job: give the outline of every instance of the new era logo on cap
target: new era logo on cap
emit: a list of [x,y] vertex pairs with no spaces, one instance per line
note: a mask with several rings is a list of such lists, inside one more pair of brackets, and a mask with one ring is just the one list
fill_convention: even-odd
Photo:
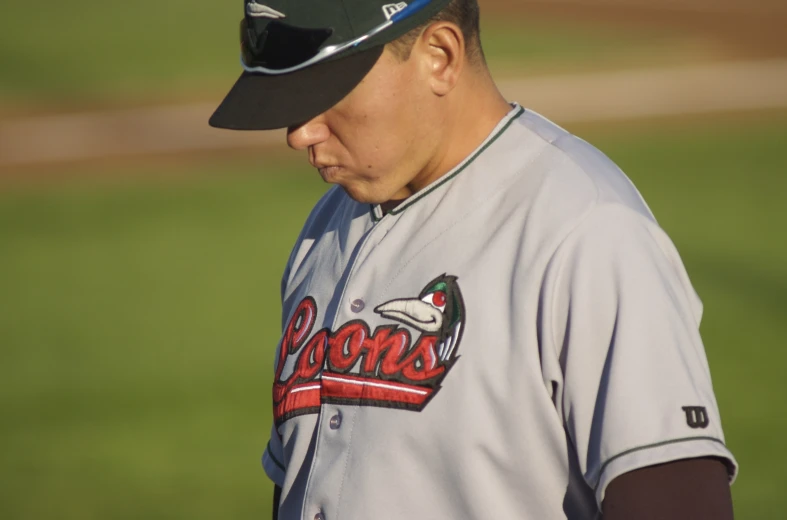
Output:
[[258,4],[253,0],[246,4],[246,13],[251,17],[261,17],[277,19],[286,17],[286,15],[267,6]]
[[407,3],[403,2],[393,4],[387,4],[382,7],[384,14],[385,12],[386,19],[390,20],[393,15],[407,7]]

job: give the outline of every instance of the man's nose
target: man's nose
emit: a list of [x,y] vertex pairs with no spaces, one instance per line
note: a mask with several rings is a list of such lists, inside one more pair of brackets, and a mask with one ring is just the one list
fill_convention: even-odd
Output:
[[320,118],[316,118],[300,125],[289,127],[287,131],[287,145],[296,150],[305,150],[313,146],[328,140],[330,136],[330,131],[327,125]]

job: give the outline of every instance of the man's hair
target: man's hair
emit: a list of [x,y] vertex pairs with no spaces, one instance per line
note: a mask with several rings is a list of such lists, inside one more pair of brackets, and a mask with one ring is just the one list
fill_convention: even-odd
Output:
[[410,57],[413,46],[424,30],[433,23],[443,21],[453,23],[460,28],[466,43],[466,55],[471,63],[485,62],[480,40],[480,12],[477,0],[452,0],[447,6],[423,24],[413,29],[396,40],[392,41],[388,45],[390,49],[399,60],[407,61]]

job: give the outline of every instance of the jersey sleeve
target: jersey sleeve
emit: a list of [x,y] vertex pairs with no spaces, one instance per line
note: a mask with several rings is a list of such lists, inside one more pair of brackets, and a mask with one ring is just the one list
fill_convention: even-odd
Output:
[[[283,487],[286,470],[284,452],[281,438],[274,423],[271,429],[270,437],[261,459],[263,468],[268,477],[279,487]],[[280,284],[280,295],[283,307],[295,255],[302,238],[302,232],[291,252],[283,273]],[[280,342],[275,351],[273,369],[275,374],[277,369],[276,362],[279,358],[279,353],[281,345]],[[286,325],[286,320],[289,318],[282,311],[282,330]]]
[[268,477],[279,487],[283,487],[285,475],[284,455],[282,441],[274,425],[272,428],[270,439],[262,456],[262,465]]
[[725,442],[707,360],[699,331],[702,308],[676,250],[666,235],[650,218],[622,205],[611,204],[594,209],[561,244],[552,260],[545,281],[545,292],[550,295],[546,314],[549,318],[542,326],[549,329],[556,373],[553,378],[556,388],[555,403],[577,455],[585,481],[594,490],[599,509],[607,486],[615,477],[639,468],[681,459],[710,456],[725,459],[732,481],[738,467]]
[[[284,463],[285,457],[281,438],[274,423],[271,428],[270,437],[261,459],[263,468],[268,477],[279,487],[283,487],[286,468]],[[294,252],[292,252],[285,268],[281,281],[281,296],[283,301],[292,265]],[[273,368],[274,374],[277,368],[275,365],[276,361],[279,357],[279,350],[282,344],[279,344],[276,349]],[[284,327],[285,316],[281,319]],[[300,236],[298,240],[300,243]]]

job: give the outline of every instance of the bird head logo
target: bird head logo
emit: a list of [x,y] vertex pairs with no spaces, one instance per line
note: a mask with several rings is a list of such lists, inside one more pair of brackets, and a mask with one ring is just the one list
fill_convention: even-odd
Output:
[[453,361],[456,357],[456,348],[460,341],[465,317],[464,303],[455,276],[443,274],[428,283],[416,298],[400,299],[391,300],[376,307],[374,311],[384,317],[406,324],[426,334],[437,336],[437,354],[441,361],[446,362]]

